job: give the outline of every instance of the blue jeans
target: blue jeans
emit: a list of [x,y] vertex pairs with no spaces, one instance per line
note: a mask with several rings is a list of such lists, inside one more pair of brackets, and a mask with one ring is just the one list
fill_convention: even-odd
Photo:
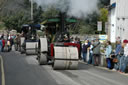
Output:
[[126,68],[128,64],[128,56],[126,57],[124,56],[120,70],[123,72],[125,72]]
[[88,64],[94,64],[94,62],[93,53],[90,53],[89,55],[89,59]]
[[0,44],[0,53],[2,50],[2,46]]
[[120,69],[121,71],[123,64],[125,55],[124,57],[123,55],[120,59],[119,71]]
[[116,56],[118,60],[118,62],[114,64],[114,68],[117,70],[119,70],[120,66],[120,61],[122,56],[118,55]]
[[83,53],[83,59],[85,63],[86,61],[87,53]]

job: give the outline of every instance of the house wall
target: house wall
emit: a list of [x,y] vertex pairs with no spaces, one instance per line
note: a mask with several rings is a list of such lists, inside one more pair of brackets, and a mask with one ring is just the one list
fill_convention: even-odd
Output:
[[127,6],[128,0],[117,0],[117,16],[116,23],[117,21],[116,30],[116,37],[120,36],[122,41],[125,39],[128,39],[128,4]]
[[128,39],[128,4],[127,6],[128,0],[111,0],[110,4],[113,5],[111,4],[116,3],[116,7],[111,9],[110,12],[109,18],[110,20],[109,19],[110,27],[110,41],[112,42],[116,42],[116,38],[119,37],[120,37],[123,42],[124,39]]

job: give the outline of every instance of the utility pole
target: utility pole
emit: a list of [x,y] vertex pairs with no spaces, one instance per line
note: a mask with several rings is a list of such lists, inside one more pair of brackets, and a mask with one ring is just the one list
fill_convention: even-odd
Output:
[[33,0],[31,0],[31,20],[33,23]]

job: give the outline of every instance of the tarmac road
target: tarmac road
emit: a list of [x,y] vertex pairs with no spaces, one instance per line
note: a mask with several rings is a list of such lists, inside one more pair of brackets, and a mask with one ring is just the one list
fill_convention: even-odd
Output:
[[105,68],[96,67],[84,64],[85,63],[80,62],[79,65],[79,69],[77,70],[52,70],[51,66],[47,65],[41,66],[39,66],[37,60],[36,61],[36,56],[27,56],[24,54],[20,54],[19,52],[11,51],[13,52],[5,53],[0,53],[0,55],[2,55],[4,63],[5,79],[5,85],[128,85],[128,77],[127,75],[123,75],[117,72],[104,69]]

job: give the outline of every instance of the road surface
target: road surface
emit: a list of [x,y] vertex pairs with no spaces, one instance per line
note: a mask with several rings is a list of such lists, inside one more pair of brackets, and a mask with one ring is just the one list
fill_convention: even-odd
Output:
[[2,56],[4,64],[5,81],[5,85],[128,85],[128,77],[127,75],[123,75],[117,72],[104,69],[99,67],[95,67],[90,65],[85,64],[81,62],[79,64],[79,69],[77,70],[56,70],[56,71],[52,69],[50,65],[39,66],[37,60],[36,61],[36,56],[30,55],[32,56],[27,56],[24,54],[20,54],[20,53],[15,51],[11,51],[11,52],[0,53],[1,57]]

